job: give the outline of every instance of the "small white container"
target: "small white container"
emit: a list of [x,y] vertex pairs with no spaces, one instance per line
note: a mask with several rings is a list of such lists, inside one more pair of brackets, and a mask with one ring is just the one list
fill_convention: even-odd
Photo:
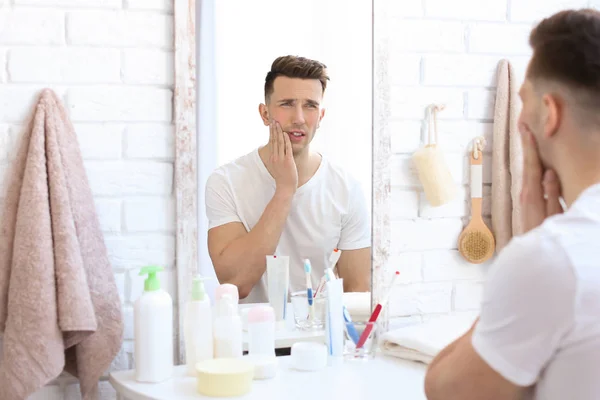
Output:
[[215,302],[213,308],[213,321],[219,316],[220,308],[220,301],[224,294],[229,295],[237,307],[239,302],[239,291],[237,286],[230,283],[221,284],[215,288]]
[[214,357],[213,340],[213,319],[210,298],[206,295],[203,280],[207,278],[195,277],[192,282],[192,298],[186,305],[184,320],[184,335],[186,356],[187,372],[189,376],[196,376],[196,365],[197,363]]
[[275,357],[275,316],[273,308],[267,305],[258,305],[251,308],[248,314],[248,353],[252,356],[271,356]]
[[163,269],[159,267],[150,266],[142,268],[140,275],[149,274],[144,284],[144,292],[136,301],[134,307],[134,327],[135,343],[134,348],[135,370],[135,377],[138,382],[157,383],[171,378],[173,371],[173,304],[171,296],[161,288],[156,273]]
[[240,317],[237,312],[237,303],[228,292],[222,295],[217,304],[217,316],[214,321],[214,354],[215,358],[235,358],[243,356],[242,337],[242,322]]
[[229,397],[235,397],[242,396],[249,393],[252,389],[253,377],[255,368],[253,364],[247,360],[243,359],[230,359],[220,359],[208,360],[198,363],[197,368],[197,391],[200,395],[212,398]]
[[237,286],[229,283],[224,283],[216,287],[215,292],[215,304],[217,304],[224,294],[229,294],[233,300],[236,305],[239,303],[239,291]]

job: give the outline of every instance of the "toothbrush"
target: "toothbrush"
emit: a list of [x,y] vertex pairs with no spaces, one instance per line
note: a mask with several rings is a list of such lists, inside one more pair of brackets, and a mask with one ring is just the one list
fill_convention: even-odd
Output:
[[[335,267],[341,255],[342,251],[336,248],[332,252],[329,258],[329,263],[330,267],[329,268],[333,270]],[[316,297],[318,293],[322,290],[328,278],[324,275],[321,279],[319,284],[314,294],[314,297]]]
[[390,295],[400,273],[399,271],[396,271],[388,288],[387,292],[384,296],[382,300],[377,304],[371,316],[368,321],[370,324],[366,326],[356,346],[356,348],[361,348],[365,343],[373,328],[373,325],[377,320],[382,309],[387,303],[389,299]]
[[327,281],[325,276],[323,276],[320,281],[319,285],[318,285],[316,290],[314,291],[313,298],[317,298],[316,297],[322,290],[326,282]]
[[309,260],[305,259],[304,263],[304,267],[306,279],[307,294],[309,314],[309,319],[312,321],[314,318],[313,297],[313,293],[311,279],[311,264]]
[[327,282],[335,280],[336,278],[332,268],[328,268],[325,270],[325,274],[324,277]]
[[[343,304],[343,314],[347,329],[349,335],[353,341],[356,346],[359,340],[359,336],[357,331],[353,324],[352,320],[349,313]],[[325,276],[327,281],[331,281],[336,279],[332,268],[327,268],[325,271]]]
[[334,269],[341,255],[342,251],[336,248],[336,249],[333,250],[329,258],[329,262],[331,270],[332,269]]

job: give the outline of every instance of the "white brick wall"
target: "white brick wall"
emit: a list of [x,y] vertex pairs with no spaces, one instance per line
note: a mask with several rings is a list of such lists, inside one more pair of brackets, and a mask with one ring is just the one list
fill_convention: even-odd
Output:
[[[467,151],[474,137],[482,135],[489,141],[484,160],[484,219],[490,227],[491,149],[496,68],[500,59],[508,58],[515,67],[520,81],[524,74],[531,51],[528,44],[530,30],[537,21],[561,9],[600,6],[599,0],[406,0],[400,1],[387,0],[389,12],[390,51],[388,67],[391,84],[392,188],[392,247],[389,268],[401,270],[401,276],[390,300],[391,328],[449,313],[476,313],[480,305],[483,281],[488,263],[478,266],[467,263],[457,251],[457,240],[470,215],[469,173]],[[431,207],[426,200],[410,157],[426,137],[425,108],[432,103],[445,103],[446,109],[439,114],[438,131],[450,170],[455,180],[463,188],[455,202],[436,208]]]
[[[126,326],[123,350],[116,358],[112,368],[132,367],[133,314],[132,302],[140,293],[142,282],[136,270],[146,263],[158,263],[168,268],[162,275],[164,286],[175,295],[175,255],[173,185],[172,69],[173,45],[172,0],[0,0],[0,191],[3,186],[4,174],[32,102],[43,86],[53,87],[65,101],[76,127],[123,304]],[[473,137],[483,134],[490,138],[494,95],[494,73],[499,58],[510,57],[521,77],[530,54],[526,38],[534,22],[562,8],[600,5],[597,0],[416,0],[388,1],[392,6],[390,70],[392,86],[393,208],[393,246],[390,266],[397,265],[403,273],[390,302],[393,327],[442,314],[477,312],[485,266],[472,266],[463,261],[456,249],[456,240],[468,217],[468,166],[464,151]],[[419,144],[425,107],[432,102],[447,104],[440,116],[439,132],[455,180],[464,188],[454,203],[435,209],[427,205],[409,158]],[[33,395],[32,399],[79,399],[77,385],[63,379]],[[484,213],[489,221],[490,168],[485,174]],[[102,382],[102,399],[115,399],[115,393],[107,382]],[[489,153],[484,161],[490,165]]]
[[[149,263],[163,265],[167,270],[162,274],[163,284],[175,297],[176,283],[174,269],[175,253],[173,185],[174,133],[172,121],[173,71],[173,0],[0,0],[0,191],[5,180],[5,173],[14,153],[24,122],[39,91],[47,86],[56,90],[68,108],[77,132],[87,171],[123,305],[126,329],[123,348],[110,367],[115,370],[132,368],[133,330],[132,304],[142,290],[143,280],[137,274],[141,266]],[[73,380],[61,378],[30,398],[36,400],[79,399],[79,387]],[[107,381],[101,381],[101,399],[116,399],[116,393]]]

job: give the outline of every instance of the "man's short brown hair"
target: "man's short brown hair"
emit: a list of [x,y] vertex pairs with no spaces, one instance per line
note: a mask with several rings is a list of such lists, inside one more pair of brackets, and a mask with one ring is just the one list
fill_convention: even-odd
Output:
[[585,103],[592,102],[594,107],[600,105],[600,12],[592,9],[582,9],[578,10],[567,10],[559,12],[541,21],[532,31],[528,42],[534,51],[529,65],[528,76],[532,81],[540,80],[562,84],[582,94],[587,94]]
[[266,75],[264,88],[265,100],[267,101],[273,92],[275,79],[279,76],[284,76],[289,78],[312,79],[316,79],[320,81],[324,93],[329,79],[326,65],[318,61],[302,57],[289,55],[278,57],[272,64],[271,69]]

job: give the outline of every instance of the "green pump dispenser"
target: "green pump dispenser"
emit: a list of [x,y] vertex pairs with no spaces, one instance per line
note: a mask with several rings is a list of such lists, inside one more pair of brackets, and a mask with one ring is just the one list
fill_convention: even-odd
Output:
[[148,275],[148,277],[144,283],[144,291],[148,292],[155,291],[160,289],[160,282],[156,275],[156,273],[164,270],[164,268],[157,266],[146,266],[141,269],[139,275]]
[[200,276],[197,276],[193,278],[192,285],[192,300],[195,301],[203,301],[206,295],[204,283],[205,278],[204,278]]

